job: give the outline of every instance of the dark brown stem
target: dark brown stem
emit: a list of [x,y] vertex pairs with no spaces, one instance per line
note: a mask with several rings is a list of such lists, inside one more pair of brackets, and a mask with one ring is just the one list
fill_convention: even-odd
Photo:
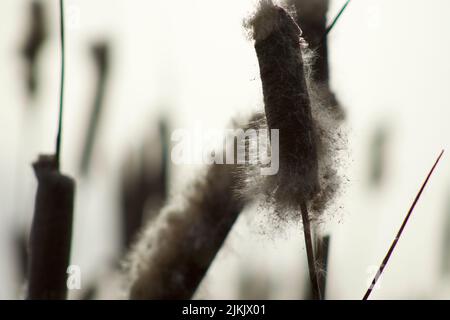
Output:
[[441,158],[445,150],[442,151],[428,174],[426,179],[423,183],[420,189],[403,222],[391,246],[381,264],[369,288],[365,294],[362,300],[367,300],[386,266],[398,242],[407,223],[418,201],[430,178]]
[[305,242],[307,255],[308,265],[309,272],[313,297],[316,300],[321,300],[321,295],[319,286],[317,269],[315,263],[311,230],[309,217],[306,204],[304,201],[301,205],[301,212],[303,223]]

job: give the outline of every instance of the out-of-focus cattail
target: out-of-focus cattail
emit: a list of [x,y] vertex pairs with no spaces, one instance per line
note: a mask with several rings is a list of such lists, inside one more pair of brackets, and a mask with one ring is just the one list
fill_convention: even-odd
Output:
[[310,46],[311,51],[309,53],[311,64],[309,83],[310,96],[314,104],[320,104],[323,111],[329,112],[329,116],[331,116],[338,121],[342,121],[345,117],[345,112],[330,87],[329,76],[328,41],[328,33],[335,24],[337,20],[348,5],[349,1],[347,1],[331,25],[327,26],[327,13],[329,9],[329,0],[319,0],[315,1],[305,0],[290,0],[287,2],[295,8],[296,16],[296,21],[303,31],[303,36]]
[[89,120],[88,126],[80,162],[80,172],[83,174],[87,174],[88,172],[96,137],[103,110],[103,103],[105,94],[110,62],[110,49],[108,43],[104,42],[101,42],[94,45],[91,50],[92,56],[95,63],[97,75],[97,81],[94,99]]
[[[155,142],[153,138],[145,142],[140,152],[140,156],[137,162],[133,164],[132,158],[128,158],[124,165],[121,187],[121,200],[122,210],[121,214],[123,233],[123,249],[128,250],[135,239],[137,233],[145,221],[153,218],[165,202],[167,197],[168,171],[167,156],[169,145],[167,130],[167,124],[165,120],[159,121],[159,142],[160,148],[155,148]],[[147,216],[143,213],[149,212]],[[150,150],[151,155],[148,154]]]
[[[450,250],[447,249],[450,247],[450,196],[446,196],[445,203],[444,212],[445,220],[442,226],[443,230],[443,236],[441,245],[442,251],[441,275],[444,277],[450,276]],[[446,194],[450,195],[450,189]]]
[[313,80],[317,82],[323,82],[327,83],[329,79],[328,47],[326,39],[323,38],[327,28],[327,14],[329,6],[329,0],[289,0],[289,3],[294,6],[297,14],[296,21],[303,31],[303,36],[308,43],[315,47],[314,52],[314,68],[312,76]]
[[57,163],[54,156],[42,156],[33,164],[38,183],[38,188],[35,203],[35,209],[31,231],[29,246],[30,251],[28,275],[28,299],[65,299],[67,295],[67,268],[69,264],[71,243],[75,182],[69,177],[61,174],[57,168]]
[[19,278],[21,283],[27,278],[28,262],[28,234],[21,228],[14,233],[14,247],[16,255],[17,266]]
[[[205,176],[197,179],[182,197],[181,201],[174,199],[161,211],[157,218],[146,227],[129,255],[127,263],[129,293],[130,299],[191,299],[198,286],[209,268],[235,221],[247,202],[246,198],[238,196],[236,191],[242,187],[242,169],[240,164],[213,164],[208,167]],[[246,124],[243,128],[251,125],[261,115],[255,115],[250,124]],[[236,160],[237,154],[234,148],[233,154]]]
[[22,51],[23,56],[26,62],[26,75],[27,91],[30,96],[33,96],[37,88],[37,65],[36,61],[40,50],[47,36],[46,24],[45,21],[44,6],[41,1],[33,1],[30,5],[30,12],[29,14],[30,18],[27,38]]
[[389,159],[389,150],[388,146],[391,132],[389,127],[385,124],[380,124],[375,130],[370,139],[369,161],[369,176],[368,181],[371,187],[377,188],[381,186],[384,181],[383,181],[386,177],[386,173],[387,163],[386,159]]
[[171,204],[165,207],[156,220],[142,235],[130,256],[130,270],[131,282],[130,299],[187,299],[191,298],[223,243],[236,218],[243,208],[243,204],[240,200],[233,198],[233,194],[236,182],[233,176],[233,165],[213,165],[208,168],[207,176],[193,185],[190,193],[180,206]]

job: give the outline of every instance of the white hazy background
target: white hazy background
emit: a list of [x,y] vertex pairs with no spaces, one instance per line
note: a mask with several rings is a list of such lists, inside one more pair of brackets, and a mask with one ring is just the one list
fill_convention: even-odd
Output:
[[[263,106],[258,66],[252,43],[247,38],[241,23],[254,5],[253,1],[231,0],[151,0],[66,0],[66,81],[62,163],[62,171],[78,179],[73,246],[71,263],[81,266],[83,285],[105,274],[111,261],[116,258],[119,247],[119,173],[126,154],[139,148],[146,134],[155,131],[160,113],[167,115],[173,128],[225,128],[234,115],[245,115]],[[361,299],[376,267],[381,262],[422,182],[441,149],[448,149],[450,141],[450,21],[448,17],[450,2],[445,0],[353,0],[329,37],[329,44],[332,87],[346,111],[349,143],[344,194],[339,199],[340,211],[329,219],[325,229],[332,232],[327,289],[328,299]],[[36,183],[30,164],[41,153],[53,153],[58,109],[60,64],[58,1],[45,1],[50,34],[39,56],[39,90],[35,101],[28,101],[24,93],[23,60],[18,53],[26,37],[29,0],[1,0],[0,8],[0,299],[19,298],[21,290],[13,245],[14,232],[30,226]],[[300,225],[295,225],[284,234],[263,235],[255,225],[254,210],[249,209],[238,221],[197,293],[198,298],[239,298],[242,273],[253,276],[253,286],[270,286],[269,298],[294,299],[303,297],[307,279],[305,251]],[[450,249],[444,241],[446,224],[450,214],[450,157],[445,155],[423,195],[381,279],[381,285],[372,295],[373,299],[450,298],[450,277],[441,267],[445,251]],[[89,49],[92,43],[103,39],[110,41],[112,50],[111,67],[103,114],[94,150],[90,177],[79,179],[78,164],[95,82],[95,75]],[[371,188],[368,181],[371,141],[375,131],[382,126],[388,126],[386,177],[378,188]],[[188,166],[171,166],[171,185],[173,194],[184,188],[196,171]],[[345,1],[336,0],[330,5],[329,20],[334,16]],[[112,289],[103,293],[103,298],[117,297]]]

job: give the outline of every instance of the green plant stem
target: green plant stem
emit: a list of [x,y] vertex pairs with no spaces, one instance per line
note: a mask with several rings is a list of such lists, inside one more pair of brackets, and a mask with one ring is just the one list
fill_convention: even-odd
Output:
[[318,43],[319,47],[325,40],[330,32],[334,27],[345,10],[350,2],[350,0],[348,0],[343,6],[333,20],[331,24],[327,27],[323,36],[319,44]]
[[62,134],[63,105],[64,87],[65,63],[65,57],[64,34],[64,7],[63,0],[60,0],[60,28],[61,50],[61,71],[60,88],[59,111],[58,124],[58,128],[56,142],[56,156],[55,154],[57,168],[59,169],[60,165],[61,144]]

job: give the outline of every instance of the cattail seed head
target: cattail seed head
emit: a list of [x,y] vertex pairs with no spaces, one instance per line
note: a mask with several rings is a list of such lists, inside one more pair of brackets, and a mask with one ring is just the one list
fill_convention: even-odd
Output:
[[[302,36],[302,31],[288,11],[276,5],[270,0],[261,0],[255,13],[244,24],[254,40],[254,45],[259,64],[264,100],[265,116],[257,120],[254,125],[258,129],[279,129],[279,172],[272,176],[259,176],[257,170],[250,165],[243,169],[246,173],[245,186],[241,192],[248,198],[260,193],[264,196],[262,205],[275,209],[275,215],[270,215],[271,225],[282,226],[284,221],[298,220],[300,204],[307,203],[312,220],[321,220],[322,214],[330,205],[340,187],[341,177],[336,167],[342,164],[340,157],[344,155],[346,136],[341,127],[343,116],[343,112],[326,83],[318,79],[316,72],[319,67],[317,60],[326,59],[326,55],[317,57],[317,53],[309,48]],[[323,6],[320,11],[324,14],[327,1],[319,1]],[[309,20],[310,27],[315,24]]]
[[273,4],[269,1],[263,1],[260,9],[250,23],[253,27],[253,34],[255,42],[255,48],[259,63],[264,99],[267,124],[270,129],[279,129],[280,134],[279,143],[279,156],[280,166],[278,175],[271,178],[276,183],[275,197],[293,204],[311,199],[319,192],[317,141],[311,110],[311,106],[304,69],[301,49],[302,45],[301,30],[290,15],[282,8]]

